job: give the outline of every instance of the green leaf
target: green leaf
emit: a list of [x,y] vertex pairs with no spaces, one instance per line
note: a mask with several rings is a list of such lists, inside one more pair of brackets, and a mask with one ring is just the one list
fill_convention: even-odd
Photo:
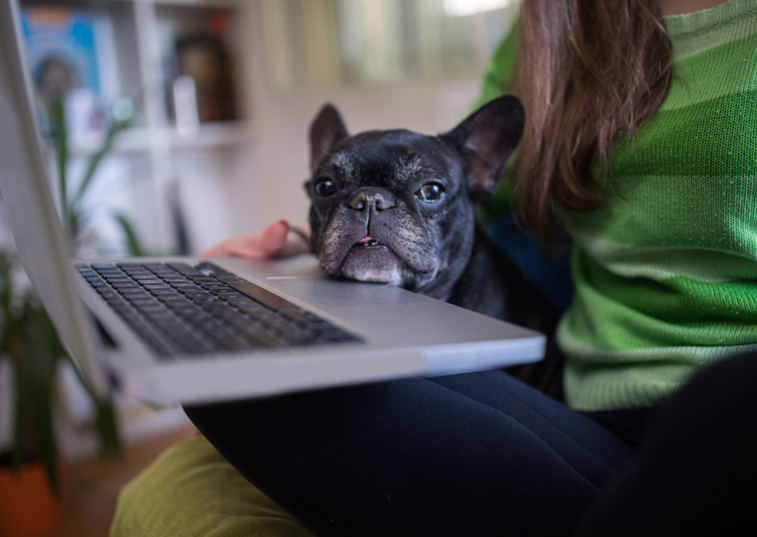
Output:
[[82,222],[83,218],[81,213],[76,206],[70,206],[68,212],[68,220],[67,229],[73,242],[78,236],[81,230]]
[[29,374],[29,380],[27,387],[30,391],[30,410],[33,414],[33,420],[36,427],[36,439],[38,454],[44,465],[53,491],[58,495],[59,489],[56,468],[55,436],[52,406],[53,406],[52,393],[57,369],[59,345],[57,335],[51,321],[43,308],[39,306],[33,306],[27,327],[27,342],[25,355],[22,361]]
[[73,243],[81,230],[84,219],[80,210],[81,204],[92,184],[96,171],[104,157],[111,151],[116,135],[129,126],[129,120],[114,119],[100,147],[91,155],[83,176],[74,195],[69,200],[68,191],[67,170],[68,162],[70,157],[67,136],[67,122],[65,112],[65,100],[63,94],[53,100],[50,106],[50,121],[53,128],[58,172],[60,196],[61,218],[69,239]]
[[5,336],[5,322],[11,315],[11,309],[13,289],[12,272],[14,258],[10,255],[4,252],[0,252],[0,305],[2,317],[0,320],[0,329],[3,333],[3,340]]
[[96,402],[96,430],[99,436],[102,454],[112,458],[119,459],[123,457],[122,444],[118,427],[118,423],[116,415],[115,406],[111,398],[99,399]]
[[96,412],[95,423],[96,432],[99,438],[101,449],[101,454],[116,459],[121,458],[123,454],[122,449],[122,442],[120,436],[115,408],[111,395],[98,397],[93,388],[67,353],[62,355],[68,360],[76,374],[81,384],[94,403]]
[[65,113],[64,97],[62,94],[53,99],[50,105],[50,112],[49,116],[53,129],[58,175],[60,203],[61,219],[65,227],[65,231],[69,233],[69,238],[71,238],[69,226],[69,217],[68,213],[69,209],[67,178],[67,168],[69,155],[67,135],[67,123]]
[[126,241],[127,249],[131,257],[143,257],[149,255],[139,239],[131,223],[126,216],[121,213],[116,213],[114,216],[117,221],[120,225],[124,234]]
[[9,354],[13,360],[15,383],[15,394],[14,439],[12,455],[12,467],[17,468],[24,460],[28,449],[34,449],[27,446],[27,441],[33,441],[33,433],[30,429],[33,423],[32,402],[32,395],[34,390],[32,373],[34,365],[27,357],[28,353],[28,335],[26,328],[33,302],[31,292],[23,298],[21,309],[6,319],[6,336]]
[[128,123],[114,121],[109,128],[105,138],[99,149],[91,156],[83,178],[76,193],[71,202],[71,208],[76,208],[82,201],[92,183],[96,171],[103,158],[108,154],[112,147],[116,135],[126,127]]
[[27,367],[24,366],[24,361],[19,359],[14,361],[15,397],[14,437],[11,461],[11,465],[15,469],[23,462],[26,449],[28,403],[31,390],[29,386]]
[[[18,314],[14,316],[14,338],[12,343],[16,396],[12,463],[15,468],[31,455],[42,461],[52,490],[59,494],[53,413],[53,395],[58,361],[62,356],[70,361],[45,310],[40,305],[30,292],[24,299]],[[119,433],[114,402],[109,395],[98,397],[73,363],[73,367],[95,406],[95,429],[101,448],[101,453],[112,458],[122,458],[122,444]]]

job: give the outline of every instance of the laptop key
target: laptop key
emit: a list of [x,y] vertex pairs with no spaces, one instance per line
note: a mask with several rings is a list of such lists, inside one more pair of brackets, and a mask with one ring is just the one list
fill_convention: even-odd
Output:
[[164,303],[175,302],[183,303],[186,304],[190,302],[182,294],[178,293],[163,293],[155,296],[157,299]]
[[232,292],[233,293],[225,292],[224,293],[220,293],[216,294],[217,297],[222,300],[227,301],[232,300],[242,299],[246,298],[241,294]]
[[325,331],[318,333],[318,339],[320,339],[337,342],[349,342],[353,341],[356,342],[361,341],[353,336],[341,330],[335,328]]
[[202,309],[208,312],[212,315],[220,315],[224,313],[230,313],[234,311],[231,308],[222,302],[219,301],[218,303],[208,302],[202,305]]
[[285,299],[274,294],[267,290],[252,283],[236,283],[229,283],[228,285],[243,294],[264,305],[276,311],[282,311],[301,310],[303,309]]
[[188,295],[191,293],[197,294],[199,293],[203,293],[204,291],[199,288],[195,286],[187,286],[182,285],[178,286],[173,286],[176,290],[177,291],[183,294]]
[[242,298],[236,299],[227,299],[228,303],[240,309],[244,309],[246,307],[249,309],[261,308],[265,309],[262,305],[245,296],[240,294]]
[[132,281],[127,281],[129,282],[119,282],[111,284],[111,286],[117,289],[122,288],[137,288],[139,287],[136,283]]
[[157,289],[147,289],[150,293],[156,296],[181,296],[178,292],[170,288],[159,288]]
[[207,261],[202,261],[197,267],[198,269],[203,270],[211,271],[213,273],[217,275],[232,275],[234,274],[213,264]]
[[332,324],[325,321],[314,321],[316,322],[311,322],[301,325],[305,328],[312,331],[320,331],[327,330],[336,328]]
[[236,292],[236,291],[226,286],[211,286],[203,285],[202,287],[205,291],[210,293],[216,295],[221,293]]
[[115,289],[120,293],[125,296],[149,296],[144,290],[138,287],[122,288]]
[[258,327],[252,327],[244,330],[247,335],[258,345],[263,347],[274,348],[283,346],[284,342],[275,336]]
[[194,298],[215,298],[212,294],[207,292],[203,290],[196,291],[192,290],[193,291],[184,291],[183,294],[189,298],[193,299]]
[[210,336],[214,342],[218,344],[222,350],[233,351],[240,350],[245,348],[245,344],[244,342],[225,332],[222,333],[212,334]]
[[159,284],[163,281],[154,275],[150,275],[148,276],[133,276],[132,279],[142,285]]
[[174,262],[170,263],[166,263],[166,266],[171,268],[177,270],[187,269],[192,270],[192,267],[186,263],[182,262]]
[[132,300],[127,298],[127,299],[132,306],[138,309],[148,309],[160,307],[157,303],[153,301],[147,301],[143,299]]
[[248,281],[242,278],[235,276],[225,276],[221,275],[216,277],[216,279],[224,283],[249,283]]

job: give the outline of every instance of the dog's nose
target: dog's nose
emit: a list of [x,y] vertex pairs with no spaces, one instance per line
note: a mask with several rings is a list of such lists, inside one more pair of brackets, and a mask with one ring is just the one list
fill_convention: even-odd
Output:
[[388,190],[379,188],[364,187],[356,190],[348,197],[347,204],[350,208],[361,211],[367,208],[373,209],[381,211],[393,208],[395,205],[395,200],[393,196]]

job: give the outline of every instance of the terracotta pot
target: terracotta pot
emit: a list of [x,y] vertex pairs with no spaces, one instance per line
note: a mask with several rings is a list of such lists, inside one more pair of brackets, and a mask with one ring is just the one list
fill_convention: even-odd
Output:
[[[7,467],[0,468],[0,535],[4,537],[36,537],[49,536],[61,527],[64,515],[64,507],[63,492],[58,498],[50,488],[44,467],[40,462],[32,461],[21,465],[17,472]],[[59,461],[58,468],[63,471],[64,466]],[[63,480],[59,471],[59,479]]]

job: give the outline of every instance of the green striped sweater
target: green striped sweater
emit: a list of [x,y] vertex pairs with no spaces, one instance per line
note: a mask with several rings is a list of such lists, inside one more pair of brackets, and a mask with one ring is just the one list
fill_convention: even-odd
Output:
[[[732,0],[716,8],[664,19],[674,50],[674,78],[670,92],[660,111],[638,134],[633,145],[619,148],[611,163],[615,187],[606,189],[607,207],[593,212],[562,214],[573,238],[572,275],[576,287],[573,303],[561,321],[557,335],[560,348],[566,356],[565,389],[569,406],[586,411],[647,407],[663,401],[699,369],[736,352],[752,349],[757,341],[757,55],[757,0]],[[508,38],[495,56],[485,79],[482,102],[501,93],[512,70],[516,39]]]

